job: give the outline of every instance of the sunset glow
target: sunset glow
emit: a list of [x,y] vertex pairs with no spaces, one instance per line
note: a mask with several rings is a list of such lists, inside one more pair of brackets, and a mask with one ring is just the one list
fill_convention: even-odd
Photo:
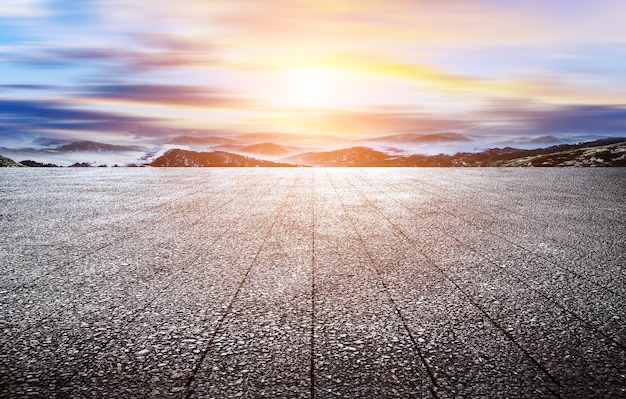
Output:
[[[71,140],[95,137],[102,142],[160,145],[177,136],[232,137],[268,132],[295,138],[281,143],[297,145],[302,135],[321,137],[316,149],[329,147],[328,135],[337,140],[404,134],[456,133],[468,138],[468,149],[528,142],[547,136],[556,143],[623,135],[626,130],[626,3],[618,0],[529,2],[514,3],[485,0],[460,0],[440,2],[397,0],[338,1],[280,0],[180,1],[173,6],[167,1],[118,0],[114,1],[14,0],[0,4],[0,147],[34,147],[39,139]],[[423,151],[449,151],[435,147]]]
[[332,73],[325,69],[317,67],[301,67],[286,71],[291,89],[291,96],[294,104],[302,104],[303,106],[320,107],[324,107],[332,104],[334,83]]

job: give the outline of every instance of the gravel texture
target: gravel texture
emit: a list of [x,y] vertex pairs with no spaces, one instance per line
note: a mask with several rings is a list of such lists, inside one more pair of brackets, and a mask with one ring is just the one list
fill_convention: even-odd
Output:
[[626,398],[626,169],[283,168],[99,169],[6,169],[0,176],[0,397],[83,398],[276,398],[559,398]]

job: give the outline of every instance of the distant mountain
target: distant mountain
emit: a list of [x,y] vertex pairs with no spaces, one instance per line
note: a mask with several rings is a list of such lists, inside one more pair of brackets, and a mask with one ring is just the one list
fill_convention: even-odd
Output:
[[393,161],[400,157],[389,155],[383,152],[377,151],[367,147],[353,147],[351,148],[326,152],[313,152],[305,153],[285,158],[282,160],[287,162],[312,166],[392,166]]
[[556,144],[565,143],[566,141],[561,138],[554,136],[536,136],[534,137],[527,137],[517,138],[506,141],[506,144],[520,145],[527,144],[537,144],[541,145],[550,144]]
[[9,158],[4,157],[0,155],[0,167],[22,167],[25,166]]
[[241,152],[250,154],[254,154],[272,156],[283,156],[290,153],[293,153],[298,150],[296,147],[292,147],[284,146],[278,144],[272,143],[258,143],[260,144],[242,145],[231,145],[221,146],[220,149],[236,152]]
[[236,154],[222,151],[204,152],[200,152],[177,149],[171,149],[148,165],[159,167],[253,167],[257,166],[270,167],[288,167],[293,165],[282,163],[278,163],[251,158]]
[[495,148],[476,153],[462,152],[454,154],[395,156],[391,155],[365,147],[356,147],[342,150],[327,152],[314,152],[301,154],[283,159],[283,161],[312,166],[377,166],[429,167],[436,166],[440,167],[459,166],[543,166],[626,166],[626,138],[611,138],[576,144],[565,144],[531,150],[518,149],[509,147],[503,148]]
[[178,136],[169,140],[166,144],[183,145],[214,145],[229,144],[236,143],[236,141],[232,139],[223,137],[209,136],[204,137],[192,136]]
[[60,140],[46,139],[37,143],[51,144],[55,146],[41,147],[34,148],[32,147],[12,148],[0,147],[0,150],[10,153],[23,154],[55,154],[79,152],[97,152],[102,153],[125,152],[143,152],[147,150],[145,147],[132,145],[117,145],[99,142],[89,141],[76,141],[59,145]]
[[135,151],[145,151],[144,147],[129,145],[116,145],[98,142],[88,141],[78,141],[63,145],[46,151],[65,152],[79,152],[83,151],[102,152],[112,152]]
[[337,136],[316,134],[296,134],[271,132],[247,133],[236,136],[240,143],[254,144],[261,143],[281,143],[284,145],[299,145],[315,143],[322,143],[326,144],[333,143],[346,143],[346,138]]
[[375,137],[367,140],[368,141],[383,142],[403,142],[426,143],[460,142],[466,142],[473,141],[468,137],[458,133],[448,132],[443,133],[421,134],[412,133],[391,135]]
[[59,146],[65,144],[67,144],[71,142],[71,140],[54,138],[46,137],[40,137],[33,140],[33,143],[39,146],[50,147],[55,146]]

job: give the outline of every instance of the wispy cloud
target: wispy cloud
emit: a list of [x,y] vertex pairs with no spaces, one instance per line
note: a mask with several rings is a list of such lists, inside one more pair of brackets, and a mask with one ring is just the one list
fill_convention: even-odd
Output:
[[[35,49],[24,54],[20,48],[12,52],[6,50],[0,53],[0,58],[6,62],[11,62],[28,65],[35,67],[64,66],[87,64],[115,70],[123,69],[127,73],[136,74],[150,70],[181,67],[185,68],[194,67],[210,66],[213,61],[210,50],[205,47],[199,48],[194,51],[183,48],[170,48],[156,47],[132,49],[122,49],[103,46],[96,46],[92,47],[60,47],[52,49]],[[140,42],[145,43],[145,39]]]
[[248,107],[251,105],[251,101],[224,90],[194,87],[178,85],[152,84],[110,84],[108,85],[93,85],[85,87],[83,96],[87,98],[137,102],[147,104],[186,105],[207,108],[227,108]]
[[497,120],[509,124],[512,131],[533,132],[544,132],[548,134],[622,135],[626,136],[626,106],[602,105],[563,105],[547,107],[534,104],[505,104],[496,106],[477,115],[487,120]]
[[626,93],[619,88],[608,87],[604,84],[600,84],[600,79],[595,79],[596,86],[589,83],[589,78],[578,82],[575,78],[568,79],[561,76],[549,76],[546,72],[541,75],[498,77],[488,78],[453,72],[437,65],[395,61],[381,55],[351,54],[331,55],[321,61],[359,73],[368,73],[392,77],[400,81],[420,83],[435,90],[445,90],[446,94],[469,96],[482,96],[487,98],[506,97],[513,99],[528,99],[567,103],[574,102],[601,104],[621,104],[626,103]]
[[293,123],[308,126],[314,130],[329,132],[352,132],[348,137],[363,137],[372,136],[382,132],[386,134],[426,134],[448,132],[464,133],[484,137],[500,137],[506,134],[531,136],[550,135],[606,135],[613,136],[626,135],[626,106],[600,105],[556,105],[549,106],[539,103],[507,101],[502,103],[492,103],[486,108],[474,112],[450,114],[437,114],[390,108],[385,111],[374,109],[355,112],[331,110],[310,112],[292,115]]
[[395,111],[391,109],[384,111],[369,109],[371,110],[353,111],[329,110],[294,114],[290,120],[293,124],[306,126],[315,131],[342,133],[348,137],[365,137],[380,134],[405,133],[427,133],[451,131],[465,131],[470,130],[478,125],[473,121],[460,115],[454,115],[447,118],[433,114],[413,112],[400,109]]
[[14,100],[0,99],[0,135],[7,137],[17,137],[33,139],[41,136],[78,137],[88,132],[104,134],[112,134],[121,135],[128,134],[135,129],[142,126],[148,126],[157,122],[156,118],[149,118],[138,116],[130,116],[116,113],[100,111],[91,111],[79,109],[60,101]]
[[0,4],[0,17],[19,17],[23,18],[32,17],[39,17],[47,15],[49,11],[45,5],[46,2],[42,0],[3,0]]

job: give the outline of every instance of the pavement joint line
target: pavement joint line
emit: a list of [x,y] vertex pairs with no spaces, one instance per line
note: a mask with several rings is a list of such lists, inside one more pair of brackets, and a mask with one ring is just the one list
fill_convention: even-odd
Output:
[[[562,384],[536,359],[524,348],[517,341],[511,334],[485,311],[482,306],[475,302],[469,294],[453,279],[428,255],[421,249],[416,244],[408,235],[377,207],[372,205],[367,199],[362,192],[355,187],[350,181],[346,180],[352,187],[356,191],[365,199],[369,207],[378,213],[402,236],[420,253],[449,281],[465,296],[467,301],[475,307],[498,329],[503,333],[505,337],[509,340],[540,370],[559,387],[562,388]],[[553,392],[559,397],[562,396],[556,392]]]
[[[147,308],[151,306],[152,302],[170,287],[175,277],[181,274],[188,269],[190,264],[195,264],[202,255],[198,253],[191,261],[187,262],[180,261],[187,267],[182,267],[169,276],[169,283],[167,283],[155,293],[146,301],[146,305],[136,311],[133,317],[132,317],[124,324],[122,329],[124,329],[135,322],[135,321]],[[192,223],[191,228],[198,226],[201,222],[206,220],[216,211],[234,200],[232,197],[231,199],[223,203],[219,206],[213,209],[208,213],[203,213],[204,217],[196,220]],[[80,371],[78,368],[72,375],[66,378],[64,382],[59,385],[58,389],[60,391],[72,381]],[[210,247],[211,246],[230,233],[228,230],[224,230],[221,234],[211,241]],[[110,340],[100,351],[102,352],[112,345],[114,341]],[[71,394],[67,391],[64,395],[63,393],[59,396],[63,398],[67,397]],[[76,341],[80,344],[88,340],[88,339],[81,341]],[[255,186],[260,184],[258,182]]]
[[284,212],[289,200],[293,195],[295,188],[300,176],[299,174],[291,187],[290,191],[278,208],[275,213],[273,220],[256,252],[254,257],[244,274],[229,302],[226,308],[220,318],[211,337],[206,344],[194,366],[190,375],[185,384],[185,388],[186,392],[185,397],[189,399],[194,395],[195,390],[192,386],[200,369],[213,345],[215,339],[220,331],[236,300],[246,280],[249,275],[272,232],[279,218]]
[[[89,252],[73,260],[52,269],[45,275],[39,276],[37,280],[58,270],[64,266],[68,266],[77,262],[82,259],[89,257],[110,246],[116,243],[127,239],[136,233],[129,233],[106,244],[94,251]],[[32,329],[40,325],[51,316],[58,313],[59,309],[50,313],[15,333],[0,346],[0,350],[4,349],[8,344],[18,337],[26,333]],[[232,198],[209,211],[202,220],[208,219],[208,216],[227,205],[228,203],[233,202],[236,197],[234,195]],[[165,202],[146,209],[147,211],[151,211],[161,207],[167,203]],[[36,287],[37,283],[30,286],[22,286],[18,289],[31,288]],[[190,225],[194,227],[200,223],[200,218]],[[75,309],[79,305],[73,302],[69,309]],[[172,275],[173,277],[181,272],[179,271]],[[145,212],[145,210],[134,212],[136,213]],[[157,213],[160,214],[165,215],[165,213]],[[254,184],[259,185],[260,183]],[[62,309],[67,310],[68,308]],[[225,232],[222,236],[226,234]]]
[[[470,244],[463,241],[450,231],[444,228],[437,222],[434,222],[439,225],[438,230],[451,238],[492,265],[497,272],[502,272],[516,280],[526,287],[545,299],[545,300],[586,325],[592,330],[601,335],[623,350],[626,350],[626,345],[618,341],[612,336],[606,333],[593,321],[581,316],[576,312],[562,305],[557,301],[541,290],[535,288],[524,279],[509,271],[502,271],[498,266],[497,262],[492,259],[489,255],[483,253]],[[394,201],[413,214],[416,215],[414,211],[398,200],[392,200],[387,197],[390,201]],[[611,290],[606,290],[617,297],[620,296]],[[438,209],[441,212],[454,216],[444,210]],[[513,244],[511,241],[505,240],[507,242]],[[475,225],[471,224],[475,227],[481,227]],[[367,183],[371,186],[371,183]]]
[[312,231],[311,238],[312,242],[311,255],[311,315],[310,338],[310,393],[311,399],[315,399],[315,321],[316,310],[315,307],[316,292],[315,279],[315,231],[316,227],[315,220],[316,216],[315,209],[316,179],[315,178],[315,169],[312,169],[312,191],[311,198],[312,220]]
[[[521,213],[497,203],[495,206],[509,213],[517,215],[527,219],[531,219],[537,223],[546,226],[550,225],[544,220],[538,219],[531,215]],[[545,259],[562,269],[577,275],[578,273],[562,266],[548,258],[547,256],[533,252],[518,244],[511,242],[510,243],[528,251],[537,256]],[[559,246],[564,246],[573,249],[579,249],[579,247],[572,245],[568,243],[555,240],[553,237],[546,236],[542,236],[543,239],[555,243]],[[412,176],[411,180],[419,182],[419,186],[425,191],[431,194],[434,192],[423,188],[428,186],[424,181]],[[616,293],[610,288],[597,283],[586,276],[580,275],[583,278],[598,286],[618,295],[621,294]],[[449,215],[457,218],[469,224],[482,229],[483,227],[469,221],[457,215],[450,213],[446,213]],[[477,208],[472,208],[472,210],[483,215],[493,218],[493,215]],[[441,190],[449,193],[453,192],[450,189],[439,186]],[[389,186],[396,187],[398,186],[392,183],[388,183]],[[471,187],[465,183],[460,183],[467,187]],[[490,232],[493,236],[498,236],[496,233]],[[577,232],[577,234],[584,235],[584,232]],[[625,270],[624,265],[620,269]],[[503,236],[502,238],[506,240]]]
[[412,344],[414,352],[416,353],[427,375],[431,385],[428,389],[431,394],[435,399],[439,398],[436,389],[438,386],[437,381],[429,364],[417,343],[417,342],[410,329],[407,322],[390,292],[386,283],[383,278],[376,261],[374,259],[371,252],[356,225],[345,204],[339,195],[335,184],[329,176],[327,171],[326,176],[332,187],[336,197],[339,199],[344,212],[348,218],[352,227],[367,255],[369,260],[386,295],[390,301],[396,314],[400,320]]

